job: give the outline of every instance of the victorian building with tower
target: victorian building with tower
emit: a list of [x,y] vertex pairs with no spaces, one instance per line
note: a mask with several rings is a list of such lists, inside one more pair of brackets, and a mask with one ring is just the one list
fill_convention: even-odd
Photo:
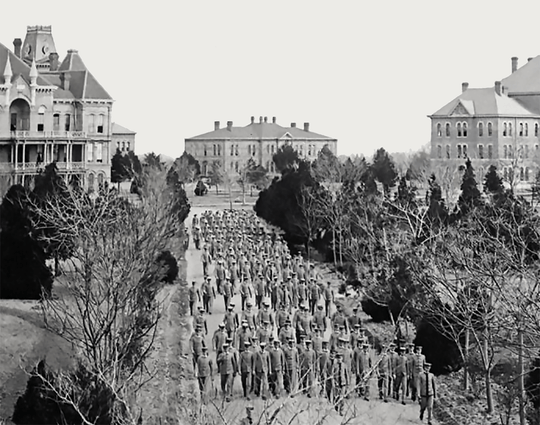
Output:
[[185,151],[198,160],[201,167],[201,174],[206,175],[211,171],[213,163],[218,163],[223,171],[229,174],[236,174],[245,167],[251,158],[258,165],[262,165],[271,175],[276,173],[273,156],[279,148],[285,145],[290,145],[297,151],[300,157],[310,160],[316,159],[319,152],[326,144],[335,155],[337,151],[337,139],[322,135],[312,131],[309,123],[304,123],[303,127],[297,127],[296,123],[292,123],[288,126],[278,125],[274,116],[270,122],[267,117],[259,117],[258,122],[251,116],[251,122],[245,126],[233,126],[233,121],[228,121],[225,126],[221,126],[219,121],[214,122],[214,130],[200,135],[185,139]]
[[[28,184],[49,163],[55,161],[60,174],[69,182],[76,181],[91,192],[96,190],[100,185],[110,181],[110,159],[122,142],[129,140],[129,149],[133,150],[135,133],[112,123],[112,113],[113,99],[87,68],[77,50],[69,50],[62,61],[58,56],[50,26],[29,26],[24,41],[17,37],[13,42],[13,51],[0,43],[0,173],[3,189],[13,184]],[[119,129],[122,134],[114,134],[115,129]]]
[[523,66],[518,67],[518,57],[511,58],[511,74],[488,88],[470,88],[467,82],[462,83],[460,94],[437,111],[428,116],[431,120],[431,160],[435,167],[454,167],[464,164],[467,158],[471,159],[480,181],[491,165],[495,165],[506,183],[516,188],[528,188],[540,166],[540,56],[529,59]]

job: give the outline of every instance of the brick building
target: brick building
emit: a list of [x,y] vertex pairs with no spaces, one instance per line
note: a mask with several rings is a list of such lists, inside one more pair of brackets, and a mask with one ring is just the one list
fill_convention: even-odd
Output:
[[60,173],[68,182],[76,178],[89,191],[95,190],[98,185],[110,180],[111,141],[114,136],[111,117],[113,99],[86,67],[77,50],[69,50],[63,61],[59,60],[50,26],[28,26],[24,42],[17,37],[13,42],[13,52],[0,42],[0,175],[3,191],[12,184],[27,183],[48,163],[55,161]]
[[220,127],[220,121],[214,122],[214,130],[185,140],[185,150],[199,161],[201,172],[204,176],[210,171],[212,162],[219,162],[223,170],[230,174],[236,173],[246,165],[250,158],[267,169],[271,175],[276,172],[272,157],[282,145],[289,144],[299,153],[300,157],[312,160],[316,159],[317,155],[324,145],[328,145],[331,151],[336,155],[337,147],[337,139],[321,135],[311,131],[309,123],[304,123],[303,128],[298,128],[294,122],[288,127],[277,125],[275,116],[270,123],[267,117],[260,117],[257,123],[255,117],[251,117],[251,122],[245,127],[235,127],[230,120],[225,127]]
[[469,88],[468,83],[462,83],[461,94],[431,115],[431,158],[436,166],[448,166],[452,164],[463,164],[466,158],[470,158],[481,180],[491,164],[495,165],[506,182],[516,187],[527,187],[540,166],[539,157],[540,131],[540,56],[536,56],[518,69],[518,58],[511,58],[511,74],[507,77],[488,88]]

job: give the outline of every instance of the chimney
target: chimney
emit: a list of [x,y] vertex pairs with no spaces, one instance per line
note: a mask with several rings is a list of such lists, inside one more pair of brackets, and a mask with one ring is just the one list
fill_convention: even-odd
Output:
[[468,89],[469,83],[467,82],[463,82],[462,85],[462,92],[464,92]]
[[15,38],[13,42],[14,48],[14,54],[19,58],[21,58],[21,52],[22,40],[19,38]]
[[70,74],[67,72],[63,72],[62,74],[61,72],[60,78],[62,85],[62,89],[67,90],[69,90],[70,84]]
[[304,124],[304,131],[309,131],[309,124],[310,123],[306,122]]
[[259,123],[262,123],[263,122],[263,118],[261,115],[260,118]]
[[59,66],[59,59],[58,61],[59,55],[56,53],[50,53],[49,56],[50,71],[57,71]]
[[214,130],[219,130],[220,126],[220,121],[215,121],[214,124]]
[[276,117],[273,117],[272,119],[272,123],[275,124],[276,122]]
[[268,118],[266,117],[264,117],[264,122],[267,123],[268,122]]
[[526,60],[529,62],[534,58],[532,57],[530,57]]
[[254,124],[255,117],[253,116],[251,116],[251,124]]
[[291,128],[296,128],[296,123],[292,122],[294,123],[291,123],[291,126],[290,124]]
[[501,83],[500,81],[496,81],[495,84],[495,91],[497,95],[501,95]]
[[518,57],[513,57],[511,58],[512,68],[512,73],[513,73],[517,70],[518,66]]
[[227,130],[230,131],[232,130],[233,122],[231,121],[227,121]]

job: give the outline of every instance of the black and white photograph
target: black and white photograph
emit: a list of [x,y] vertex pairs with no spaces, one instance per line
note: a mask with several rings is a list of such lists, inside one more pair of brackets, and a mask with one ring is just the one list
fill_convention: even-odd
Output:
[[540,71],[539,2],[393,0],[374,2],[356,0],[58,1],[2,2],[0,41],[0,425],[540,425]]

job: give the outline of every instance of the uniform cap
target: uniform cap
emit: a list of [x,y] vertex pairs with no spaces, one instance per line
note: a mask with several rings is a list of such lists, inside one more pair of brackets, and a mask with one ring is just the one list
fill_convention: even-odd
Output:
[[219,323],[218,327],[219,326],[221,328],[222,328],[226,325],[223,323]]
[[204,346],[202,348],[203,353],[204,352],[208,351],[208,348]]
[[270,323],[269,320],[264,320],[263,323],[265,324],[269,324]]
[[354,327],[358,329],[359,329],[361,325],[359,324],[355,324]]
[[262,347],[266,346],[266,341],[265,343],[264,341],[260,343],[261,348]]
[[320,310],[321,308],[322,310],[323,306],[322,304],[318,304],[317,306]]
[[223,348],[228,348],[229,346],[229,344],[228,343],[224,343],[223,346]]
[[425,368],[430,367],[433,365],[430,363],[425,362],[424,365]]
[[370,346],[371,345],[367,343],[363,343],[362,346],[364,348],[369,348]]
[[226,341],[228,342],[232,342],[233,340],[233,338],[227,337]]
[[309,339],[306,339],[305,342],[306,344],[310,344],[313,342]]
[[248,341],[245,341],[244,344],[244,346],[249,346],[252,344]]

